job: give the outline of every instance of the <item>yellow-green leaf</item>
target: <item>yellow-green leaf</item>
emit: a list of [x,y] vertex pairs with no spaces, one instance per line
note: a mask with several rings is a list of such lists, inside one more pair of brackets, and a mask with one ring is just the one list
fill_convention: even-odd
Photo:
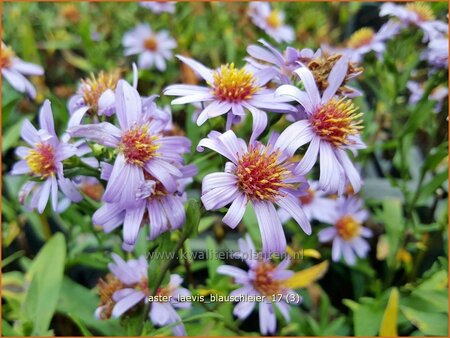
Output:
[[303,251],[303,255],[306,257],[312,257],[320,260],[321,256],[320,252],[314,249],[306,249]]
[[328,260],[321,263],[296,273],[293,276],[286,280],[284,284],[285,286],[293,289],[306,287],[323,276],[327,270],[329,265]]
[[399,293],[397,289],[393,288],[390,295],[386,309],[384,313],[380,328],[380,337],[387,337],[398,336],[397,331],[397,322],[399,306]]

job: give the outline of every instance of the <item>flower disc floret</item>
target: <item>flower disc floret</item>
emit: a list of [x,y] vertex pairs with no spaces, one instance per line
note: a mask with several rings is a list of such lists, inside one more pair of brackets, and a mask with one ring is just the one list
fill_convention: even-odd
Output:
[[218,98],[224,101],[236,102],[250,99],[254,93],[258,92],[259,87],[255,85],[255,79],[252,74],[243,68],[239,69],[235,68],[234,62],[226,65],[222,65],[221,68],[213,73],[213,94]]
[[361,231],[361,224],[357,221],[351,216],[350,215],[346,215],[341,218],[336,222],[335,227],[340,237],[345,240],[348,241],[354,238],[359,236]]
[[433,11],[429,5],[429,4],[422,2],[416,2],[414,3],[409,3],[405,5],[405,8],[410,11],[414,12],[416,14],[420,21],[430,21],[435,19],[435,16]]
[[280,152],[269,152],[266,147],[263,151],[260,147],[251,146],[248,152],[239,157],[236,171],[236,175],[238,179],[238,188],[247,195],[250,200],[265,200],[274,202],[277,197],[282,196],[280,189],[289,187],[292,185],[284,182],[284,180],[292,175],[290,171],[284,166],[279,163]]
[[52,145],[48,144],[38,144],[35,149],[31,149],[25,159],[32,173],[42,178],[46,178],[55,174],[56,169],[55,160],[55,151]]
[[350,144],[347,136],[359,134],[362,127],[360,118],[363,113],[356,113],[357,109],[350,100],[345,98],[337,99],[333,98],[317,110],[310,118],[311,125],[315,133],[324,140],[331,143],[337,147]]
[[159,145],[154,141],[158,139],[158,135],[151,135],[148,133],[149,125],[145,125],[141,126],[134,127],[124,133],[119,144],[119,149],[124,155],[127,162],[131,164],[137,165],[143,167],[147,161],[148,161],[156,155],[157,155],[156,151],[159,149]]
[[256,290],[261,294],[267,297],[271,297],[273,295],[282,293],[282,281],[273,278],[273,274],[276,268],[274,265],[269,262],[259,262],[255,269],[254,268],[255,277],[253,281],[253,285]]
[[348,42],[348,47],[355,49],[358,48],[369,45],[373,40],[375,36],[375,33],[373,29],[366,27],[364,27],[353,33],[350,38]]
[[88,79],[81,80],[82,88],[82,94],[84,102],[94,111],[98,111],[98,102],[102,94],[108,89],[115,90],[115,89],[120,77],[118,72],[110,72],[108,73],[101,71],[96,78],[92,73]]

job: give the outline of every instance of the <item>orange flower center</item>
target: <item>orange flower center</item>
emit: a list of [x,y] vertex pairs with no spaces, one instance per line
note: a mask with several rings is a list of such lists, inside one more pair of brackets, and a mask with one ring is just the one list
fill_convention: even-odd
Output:
[[147,50],[152,51],[156,51],[158,46],[158,42],[157,42],[156,38],[152,37],[148,37],[144,42],[144,46]]
[[95,184],[88,183],[84,183],[81,188],[81,191],[91,198],[96,201],[100,201],[101,198],[103,194],[104,190],[103,186],[99,183]]
[[266,21],[269,26],[275,29],[280,27],[281,26],[283,22],[280,13],[276,10],[274,10],[267,16]]
[[277,163],[280,155],[279,152],[273,152],[269,154],[267,148],[261,151],[261,147],[257,146],[256,147],[250,146],[250,150],[239,158],[236,170],[236,174],[238,178],[238,186],[240,190],[246,194],[249,199],[254,200],[266,200],[274,202],[278,196],[283,196],[279,189],[284,188],[294,187],[292,184],[283,183],[283,180],[291,176],[291,171]]
[[63,17],[72,23],[77,23],[80,21],[81,15],[81,14],[78,8],[73,4],[68,4],[62,8],[61,13]]
[[355,220],[352,216],[347,215],[339,219],[335,225],[335,227],[338,233],[341,238],[347,241],[359,236],[359,235],[361,231],[361,224]]
[[273,295],[283,293],[283,288],[282,281],[273,279],[272,275],[276,267],[272,264],[267,262],[259,262],[254,270],[255,274],[255,278],[253,281],[253,285],[256,290],[262,295],[269,297]]
[[148,287],[148,279],[144,277],[143,277],[140,282],[136,283],[137,284],[133,287],[136,289],[144,293],[146,297],[150,295],[150,291]]
[[353,33],[348,42],[348,47],[353,48],[357,48],[368,45],[371,43],[375,35],[375,32],[370,28],[364,27],[366,28],[362,28],[357,31]]
[[315,112],[310,118],[311,125],[316,134],[326,141],[331,143],[337,147],[350,144],[348,136],[358,134],[363,127],[360,125],[362,121],[358,119],[362,116],[362,113],[356,113],[357,108],[353,104],[351,101],[344,98],[338,99],[332,99]]
[[259,87],[255,86],[255,80],[252,74],[243,68],[239,69],[236,69],[233,63],[225,65],[222,65],[220,69],[213,73],[214,83],[212,84],[213,90],[213,94],[218,98],[225,101],[229,101],[233,102],[247,100],[251,98],[253,94],[259,90]]
[[107,319],[111,317],[112,311],[114,307],[115,303],[112,298],[113,294],[117,291],[124,288],[124,285],[118,278],[111,274],[106,274],[106,280],[100,279],[97,285],[98,293],[100,297],[100,306],[104,306],[100,315],[100,319]]
[[414,3],[410,3],[406,4],[405,8],[410,11],[416,13],[420,21],[430,21],[435,19],[435,15],[434,15],[433,11],[429,5],[429,4],[422,2],[416,2]]
[[55,152],[53,147],[49,144],[38,144],[35,149],[31,149],[25,159],[32,173],[41,177],[46,178],[54,174],[56,170],[55,163]]
[[123,134],[120,142],[119,147],[120,151],[124,154],[125,158],[128,163],[142,167],[144,166],[146,162],[156,155],[156,151],[159,149],[159,145],[154,142],[159,137],[156,135],[149,135],[148,130],[149,126],[147,125],[132,128]]
[[165,286],[167,287],[162,287],[158,288],[157,293],[156,291],[156,296],[159,297],[159,300],[163,300],[165,296],[166,297],[168,297],[165,299],[170,299],[170,297],[172,294],[174,290],[174,289],[169,286]]
[[85,79],[81,80],[82,87],[82,92],[83,100],[88,104],[92,111],[97,112],[98,110],[98,103],[99,99],[104,92],[109,89],[114,91],[120,76],[119,72],[117,71],[106,73],[101,71],[96,78],[92,73],[90,78]]
[[309,189],[308,189],[306,194],[302,196],[299,197],[301,204],[305,205],[309,204],[313,201],[315,194],[313,190]]

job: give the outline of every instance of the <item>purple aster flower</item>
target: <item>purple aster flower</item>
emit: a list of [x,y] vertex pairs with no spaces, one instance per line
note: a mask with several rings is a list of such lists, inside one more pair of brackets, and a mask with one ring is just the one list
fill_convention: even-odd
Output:
[[260,331],[262,335],[274,334],[276,330],[276,324],[275,307],[277,307],[287,322],[290,322],[290,309],[289,304],[298,304],[302,301],[302,297],[293,290],[283,285],[287,280],[294,275],[294,271],[286,270],[290,263],[289,257],[277,265],[266,259],[257,259],[257,255],[253,242],[247,233],[245,240],[239,238],[239,245],[242,256],[249,267],[249,271],[245,271],[234,266],[226,265],[219,266],[217,270],[218,273],[231,276],[236,284],[241,284],[241,287],[231,292],[230,296],[235,297],[264,296],[264,300],[259,302],[244,300],[240,302],[234,307],[233,314],[242,320],[246,319],[254,309],[257,304],[259,305],[259,319]]
[[153,32],[151,28],[148,24],[140,24],[134,29],[126,33],[123,38],[122,43],[125,49],[125,56],[139,54],[138,63],[139,68],[147,69],[155,66],[160,71],[164,71],[166,68],[166,60],[170,60],[173,58],[172,49],[176,48],[177,44],[175,40],[171,38],[168,31],[164,30],[157,32]]
[[68,109],[71,116],[68,123],[68,127],[76,126],[80,124],[84,116],[88,113],[93,116],[112,116],[115,112],[115,96],[114,91],[120,78],[119,72],[117,71],[106,73],[101,71],[96,78],[92,73],[90,78],[82,80],[76,94],[71,97],[68,102]]
[[345,150],[355,151],[366,148],[360,137],[361,123],[361,114],[356,113],[356,109],[351,101],[345,98],[335,98],[336,90],[341,86],[347,72],[348,62],[346,57],[342,56],[332,69],[328,78],[329,85],[321,96],[311,71],[304,67],[297,69],[296,72],[300,77],[305,88],[306,92],[291,85],[283,85],[277,89],[277,95],[283,95],[288,96],[300,103],[304,107],[307,119],[297,121],[287,128],[280,136],[277,142],[280,148],[289,154],[293,154],[297,149],[307,143],[311,143],[296,170],[298,174],[304,175],[312,169],[320,154],[320,167],[319,188],[329,193],[342,193],[347,177],[356,193],[361,188],[361,178]]
[[333,212],[328,213],[329,220],[324,221],[334,226],[322,230],[318,233],[319,241],[323,243],[332,241],[332,261],[339,261],[342,256],[349,265],[354,265],[356,261],[356,257],[365,258],[370,248],[367,242],[364,238],[368,238],[372,236],[372,231],[361,224],[368,218],[368,212],[362,208],[362,201],[353,197],[350,198],[341,198],[337,201]]
[[143,111],[143,104],[138,92],[124,80],[120,80],[117,86],[115,97],[116,107],[116,113],[119,123],[120,129],[109,122],[76,126],[68,129],[69,134],[73,137],[85,137],[100,144],[117,149],[118,153],[102,200],[109,203],[118,203],[124,208],[132,208],[137,204],[136,192],[143,181],[145,172],[160,182],[169,193],[175,192],[177,188],[176,179],[183,176],[177,165],[183,162],[182,154],[190,150],[190,142],[186,137],[172,136],[164,136],[161,132],[159,123],[153,123],[148,110]]
[[[107,319],[111,317],[119,317],[142,302],[147,303],[151,294],[152,294],[148,287],[148,264],[144,256],[126,261],[116,254],[112,254],[114,262],[108,265],[109,269],[112,273],[106,276],[106,280],[99,280],[98,289],[100,297],[100,304],[95,313],[96,319]],[[152,302],[149,317],[155,325],[166,325],[181,321],[181,319],[174,308],[189,308],[191,303],[180,300],[183,297],[189,296],[191,294],[187,289],[180,287],[182,279],[179,275],[172,274],[168,286],[157,289],[156,296],[170,296],[170,302]],[[173,327],[173,333],[176,335],[186,335],[183,324]]]
[[[154,325],[163,326],[182,321],[176,310],[177,308],[182,309],[186,309],[191,307],[191,302],[181,300],[191,295],[190,291],[179,286],[182,284],[183,280],[178,274],[171,274],[169,284],[165,287],[159,288],[155,296],[168,296],[171,300],[167,302],[152,302],[150,314],[151,321]],[[181,323],[173,327],[172,331],[175,336],[186,336],[187,334],[183,324]]]
[[288,26],[284,24],[285,16],[283,12],[281,11],[271,9],[270,3],[266,2],[250,2],[248,10],[248,14],[256,26],[263,30],[271,37],[278,42],[292,42],[295,38],[295,33],[292,27]]
[[[274,203],[287,210],[301,227],[305,233],[310,234],[312,230],[310,224],[302,209],[298,196],[305,192],[308,186],[304,177],[293,172],[295,165],[285,153],[278,148],[277,135],[273,134],[265,146],[258,142],[252,143],[249,147],[230,130],[222,134],[215,131],[209,133],[208,138],[200,140],[197,150],[203,152],[203,147],[207,147],[231,160],[225,166],[225,172],[208,174],[203,178],[201,199],[206,210],[216,210],[232,203],[222,221],[230,227],[235,228],[241,220],[248,203],[252,205],[257,218],[261,234],[264,252],[273,252],[284,253],[286,248],[286,241],[281,223],[274,206]],[[282,138],[283,134],[278,139]]]
[[230,129],[233,124],[240,122],[245,115],[245,110],[250,111],[253,117],[253,132],[251,138],[251,142],[254,140],[263,132],[267,125],[267,116],[265,111],[278,112],[295,111],[295,108],[283,102],[287,101],[282,98],[275,98],[274,91],[265,87],[266,83],[271,80],[271,76],[267,76],[267,73],[252,72],[244,67],[240,69],[235,68],[234,64],[222,65],[219,69],[215,70],[208,69],[203,65],[191,59],[178,55],[177,57],[196,72],[208,83],[209,87],[204,87],[193,85],[187,85],[179,84],[168,86],[164,91],[164,95],[182,96],[172,101],[172,104],[180,104],[200,102],[209,103],[198,116],[197,123],[200,126],[209,119],[222,115],[227,114],[226,130]]
[[422,29],[424,35],[423,38],[423,42],[430,41],[443,35],[444,34],[448,34],[448,25],[440,20],[436,20],[432,9],[427,3],[421,2],[415,2],[413,3],[408,3],[404,6],[391,3],[386,3],[381,6],[380,16],[392,16],[398,18],[402,24],[403,28],[409,25],[414,25]]
[[[437,113],[441,111],[445,100],[448,96],[448,88],[443,86],[439,86],[434,89],[429,95],[428,99],[436,101],[436,105],[433,112]],[[408,81],[407,87],[411,93],[409,100],[409,104],[414,105],[422,99],[425,90],[424,88],[424,84],[414,81]]]
[[390,39],[398,33],[401,27],[399,23],[392,20],[390,20],[379,29],[379,31],[375,33],[372,28],[364,27],[353,33],[347,42],[347,49],[341,51],[345,54],[354,62],[360,62],[363,56],[369,52],[374,51],[379,59],[381,59],[386,47],[386,40]]
[[32,83],[23,75],[38,76],[43,75],[44,71],[42,67],[38,65],[26,62],[17,57],[12,49],[2,42],[1,57],[1,69],[2,75],[14,89],[22,93],[26,92],[30,97],[34,99],[36,95],[36,91]]
[[174,12],[175,14],[175,8],[176,2],[170,1],[142,1],[141,3],[140,1],[140,6],[151,10],[153,13],[158,14],[165,12],[173,14]]
[[98,287],[100,298],[100,305],[95,312],[95,317],[99,319],[106,319],[111,317],[118,317],[142,301],[146,301],[150,292],[148,288],[148,264],[144,256],[141,256],[137,259],[131,259],[125,262],[121,257],[113,253],[112,256],[114,263],[110,263],[108,267],[112,274],[106,275],[106,281],[100,280]]
[[[130,208],[122,208],[119,203],[106,203],[94,213],[92,220],[94,224],[102,226],[103,229],[107,234],[123,224],[123,249],[127,251],[132,251],[136,241],[142,223],[149,223],[149,239],[152,240],[159,236],[163,232],[176,230],[184,224],[186,219],[184,205],[185,200],[186,202],[185,186],[192,182],[192,177],[196,175],[196,167],[191,165],[179,168],[183,176],[177,179],[177,191],[169,193],[163,185],[159,181],[147,174],[144,175],[144,179],[139,185],[135,193],[135,204]],[[111,165],[104,163],[102,173],[102,179],[108,180],[113,170]]]
[[436,68],[448,69],[448,54],[449,50],[448,43],[448,36],[441,36],[443,37],[436,38],[430,41],[428,45],[426,50],[422,53],[421,58],[427,60],[429,64]]
[[[19,193],[19,200],[22,204],[26,204],[30,209],[37,209],[39,213],[43,213],[50,197],[52,201],[52,207],[54,211],[58,211],[58,189],[73,202],[78,202],[83,198],[77,190],[73,182],[69,179],[64,177],[62,161],[75,155],[79,155],[79,150],[73,145],[60,141],[55,133],[53,116],[50,101],[46,100],[42,106],[39,115],[39,122],[40,128],[38,131],[27,118],[24,122],[21,131],[21,137],[32,147],[21,146],[16,149],[16,154],[22,159],[14,165],[11,172],[12,175],[18,175],[27,174],[36,179],[28,182],[24,185]],[[31,196],[29,203],[25,201]]]
[[295,73],[294,72],[299,66],[299,64],[306,64],[313,59],[321,56],[321,52],[320,49],[315,52],[310,49],[306,48],[300,51],[291,47],[287,47],[283,54],[274,47],[262,39],[258,40],[263,46],[253,45],[247,46],[247,52],[251,56],[245,59],[249,64],[257,70],[267,73],[274,77],[274,81],[280,84],[291,84]]
[[[333,209],[336,202],[334,199],[329,198],[325,192],[319,189],[319,181],[309,182],[309,187],[299,198],[303,210],[309,221],[316,220],[323,221],[328,219],[328,212]],[[285,223],[292,218],[289,212],[282,208],[278,209],[278,214],[282,222]]]

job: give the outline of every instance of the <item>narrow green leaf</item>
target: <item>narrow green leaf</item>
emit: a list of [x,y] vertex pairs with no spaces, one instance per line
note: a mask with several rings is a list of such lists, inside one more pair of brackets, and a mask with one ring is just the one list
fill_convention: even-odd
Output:
[[26,278],[31,280],[30,285],[27,291],[22,309],[24,318],[33,323],[32,335],[43,335],[47,333],[52,318],[55,311],[61,287],[64,270],[64,264],[66,253],[66,247],[64,235],[58,232],[50,239],[40,251],[32,263],[27,273]]

